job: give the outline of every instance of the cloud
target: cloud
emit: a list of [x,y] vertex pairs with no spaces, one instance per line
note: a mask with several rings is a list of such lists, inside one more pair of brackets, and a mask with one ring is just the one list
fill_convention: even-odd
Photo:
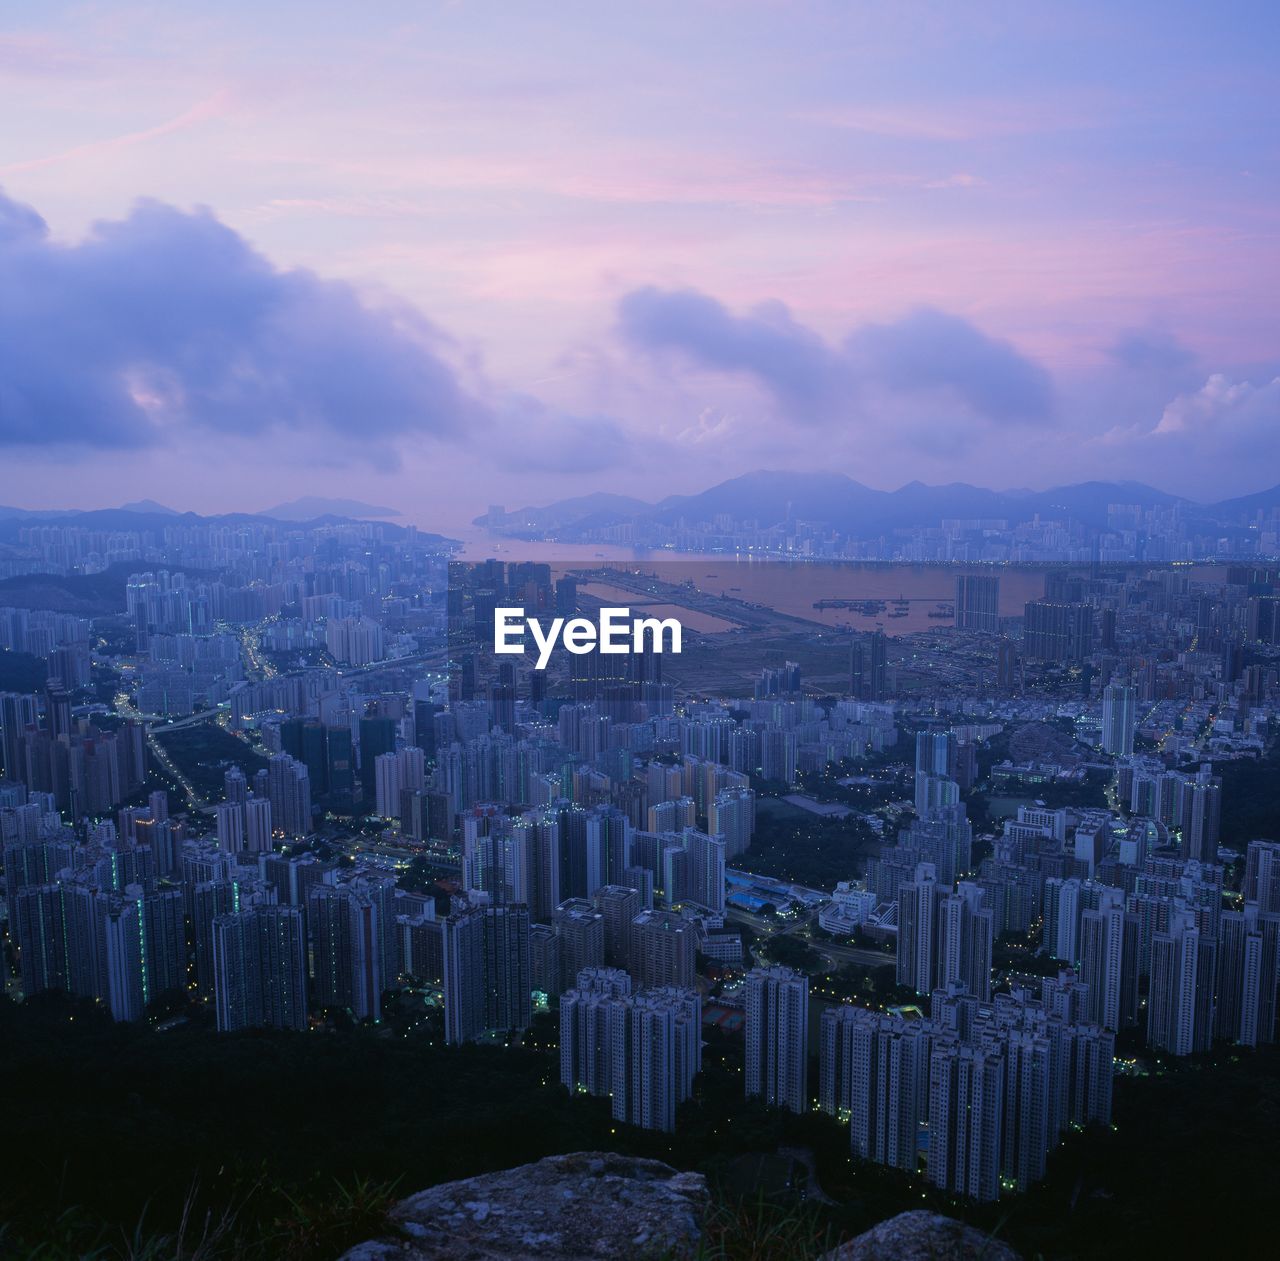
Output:
[[1225,446],[1258,442],[1274,449],[1280,439],[1280,376],[1259,386],[1247,381],[1233,381],[1221,373],[1211,375],[1198,391],[1178,396],[1166,406],[1152,435],[1162,437],[1184,437],[1194,440],[1207,439]]
[[996,423],[1044,422],[1052,417],[1053,389],[1048,373],[1006,341],[989,337],[963,318],[923,307],[892,324],[867,325],[847,341],[848,350],[869,376],[896,391],[947,390],[959,398],[977,415]]
[[795,409],[798,419],[812,419],[827,406],[845,368],[840,359],[818,336],[795,322],[781,302],[758,307],[745,317],[734,316],[718,301],[695,291],[663,291],[649,286],[623,296],[618,308],[621,331],[628,343],[652,351],[677,351],[700,366],[726,372],[745,372],[760,381],[781,401]]
[[251,437],[274,433],[339,445],[380,467],[396,465],[396,440],[423,436],[458,441],[491,422],[490,408],[464,390],[447,357],[449,341],[419,313],[408,306],[369,306],[352,287],[302,270],[280,270],[206,210],[189,213],[144,200],[123,220],[98,223],[84,241],[73,245],[56,244],[36,211],[0,197],[0,446],[116,448],[148,448],[200,432]]
[[1043,423],[1053,418],[1053,388],[1048,373],[1006,341],[992,338],[962,318],[924,307],[893,323],[866,325],[836,348],[795,320],[781,303],[769,303],[738,317],[713,298],[694,291],[664,291],[648,287],[623,296],[618,306],[620,333],[631,346],[653,353],[675,352],[697,367],[750,377],[766,388],[791,419],[804,422],[850,419],[859,396],[869,390],[899,395],[944,395],[975,419],[996,424]]

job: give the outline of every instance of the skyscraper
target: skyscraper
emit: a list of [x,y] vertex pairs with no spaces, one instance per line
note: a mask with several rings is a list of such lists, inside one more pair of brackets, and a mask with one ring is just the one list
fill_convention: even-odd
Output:
[[943,1190],[982,1201],[994,1201],[999,1195],[1005,1084],[1005,1057],[1000,1047],[963,1044],[943,1044],[932,1047],[930,1065],[928,1180]]
[[524,904],[492,905],[477,903],[454,910],[442,924],[443,976],[446,1040],[450,1043],[473,1041],[489,1033],[510,1033],[528,1028],[532,1015],[533,976],[531,967],[529,910]]
[[1137,917],[1126,912],[1122,891],[1105,887],[1100,891],[1097,908],[1082,912],[1080,936],[1081,977],[1088,987],[1087,1020],[1115,1033],[1136,1022],[1138,994],[1138,946],[1139,926]]
[[1111,683],[1104,689],[1103,698],[1102,748],[1104,752],[1119,757],[1128,757],[1133,755],[1136,720],[1137,694],[1136,689],[1128,683]]
[[271,758],[268,767],[268,789],[273,821],[288,837],[304,837],[311,831],[312,805],[310,780],[306,766],[287,754],[280,754]]
[[307,1011],[306,940],[301,907],[282,905],[260,905],[238,913],[220,916],[213,920],[213,958],[215,1011],[219,1032],[262,1026],[293,1029],[306,1029]]
[[1258,904],[1246,902],[1242,911],[1227,911],[1222,914],[1220,927],[1216,1021],[1217,1036],[1237,1044],[1251,1047],[1275,1041],[1277,986],[1280,982],[1280,915],[1259,912]]
[[696,950],[696,930],[691,922],[672,912],[647,910],[640,913],[633,921],[630,946],[631,972],[642,988],[672,987],[686,989],[694,985]]
[[1093,652],[1093,611],[1090,605],[1079,603],[1058,603],[1046,599],[1026,603],[1024,614],[1024,655],[1033,660],[1062,664],[1078,664]]
[[[561,996],[559,1012],[560,1071],[561,1083],[572,1092],[582,1092],[597,1096],[610,1096],[613,1088],[613,1061],[615,1042],[612,1016],[613,1000],[631,996],[631,978],[625,971],[615,968],[590,968],[579,973],[572,988]],[[625,1043],[621,1037],[615,1041]]]
[[349,1009],[355,1019],[380,1019],[382,992],[391,986],[398,971],[395,914],[395,883],[390,879],[358,877],[343,885],[315,884],[309,892],[308,925],[311,936],[316,1001],[323,1006]]
[[612,1110],[614,1118],[646,1129],[674,1131],[677,1105],[690,1096],[694,1079],[701,1066],[701,1000],[696,990],[662,987],[615,1001],[611,1007],[612,1073],[613,1077]]
[[1199,931],[1191,911],[1175,910],[1170,913],[1168,930],[1152,937],[1150,988],[1148,1002],[1147,1043],[1152,1050],[1165,1050],[1176,1057],[1199,1053],[1209,1050],[1214,1032],[1214,997],[1217,957],[1217,942]]
[[850,693],[853,699],[876,703],[885,700],[887,695],[887,640],[883,631],[877,630],[868,634],[855,636],[851,645]]
[[995,575],[975,574],[959,574],[956,579],[956,593],[955,604],[956,628],[960,630],[998,634],[1000,629],[999,598],[999,577]]
[[983,890],[976,884],[961,882],[954,890],[940,899],[938,914],[936,985],[944,987],[956,983],[963,985],[971,995],[984,1002],[990,998],[992,957],[994,938],[994,918],[992,910],[985,906]]
[[928,1114],[929,1056],[935,1030],[925,1022],[907,1021],[900,1016],[854,1008],[855,1014],[847,1023],[850,1093],[850,1142],[854,1156],[914,1173],[918,1163],[917,1146],[920,1128]]
[[746,1012],[746,1056],[745,1087],[747,1096],[758,1096],[771,1105],[802,1113],[808,1110],[807,1083],[808,1053],[808,978],[782,966],[756,968],[748,973],[744,981]]
[[916,868],[914,879],[900,885],[898,893],[898,916],[897,983],[911,987],[919,994],[930,993],[934,987],[936,951],[937,911],[938,904],[946,889],[938,884],[933,864],[921,863]]

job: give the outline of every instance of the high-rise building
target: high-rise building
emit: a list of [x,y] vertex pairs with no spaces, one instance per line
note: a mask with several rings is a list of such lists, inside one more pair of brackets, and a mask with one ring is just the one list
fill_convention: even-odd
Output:
[[1148,1001],[1147,1043],[1152,1050],[1163,1050],[1175,1056],[1202,1053],[1210,1048],[1214,1032],[1214,997],[1217,967],[1217,942],[1199,931],[1191,911],[1175,910],[1170,913],[1168,930],[1152,937],[1150,987]]
[[399,758],[395,752],[389,752],[378,755],[374,760],[375,798],[375,813],[382,818],[391,818],[399,816],[401,787]]
[[932,1047],[930,1064],[928,1180],[948,1192],[981,1201],[995,1201],[1000,1190],[1006,1061],[1001,1047],[964,1044],[943,1044]]
[[268,767],[268,792],[274,824],[289,837],[304,837],[310,832],[312,823],[312,805],[310,781],[306,766],[287,754],[280,754],[271,758]]
[[11,692],[0,693],[0,768],[3,772],[3,777],[30,785],[25,752],[25,743],[28,730],[37,728],[39,699],[37,695]]
[[605,963],[604,916],[592,903],[582,899],[571,899],[559,904],[553,918],[553,926],[559,940],[560,978],[558,991],[572,987],[580,972],[603,967]]
[[850,1136],[852,1153],[860,1158],[911,1172],[917,1168],[919,1131],[928,1114],[929,1057],[934,1031],[926,1022],[910,1022],[898,1016],[854,1008],[855,1015],[846,1021],[846,1039],[850,1093]]
[[16,946],[23,994],[28,997],[42,992],[69,988],[62,886],[56,882],[40,884],[32,883],[18,887],[11,884],[8,898],[10,913],[10,940]]
[[687,826],[664,850],[663,883],[668,904],[693,903],[698,907],[717,915],[723,914],[725,903],[725,842],[719,837],[712,837]]
[[957,630],[976,631],[997,635],[1000,630],[999,595],[999,577],[995,575],[975,574],[959,574],[956,579],[955,618]]
[[883,631],[877,630],[868,634],[855,636],[851,648],[850,693],[853,699],[875,703],[883,702],[887,696],[887,640]]
[[1127,683],[1112,682],[1104,689],[1103,700],[1102,748],[1104,752],[1119,757],[1129,757],[1133,755],[1137,712],[1137,693],[1135,688]]
[[307,1017],[306,940],[301,907],[261,904],[244,911],[216,917],[213,922],[214,1005],[219,1032],[258,1027],[306,1029]]
[[1277,987],[1280,983],[1280,915],[1261,912],[1257,903],[1246,902],[1242,910],[1223,912],[1220,924],[1216,1020],[1217,1036],[1237,1044],[1252,1047],[1274,1041],[1277,1011]]
[[1213,775],[1211,765],[1205,764],[1195,775],[1180,778],[1177,785],[1175,809],[1177,822],[1181,830],[1181,852],[1183,858],[1208,863],[1215,862],[1220,832],[1222,778]]
[[398,948],[396,938],[395,885],[394,879],[358,877],[342,885],[316,884],[310,889],[308,905],[308,927],[312,940],[312,959],[315,999],[320,1006],[349,1009],[355,1019],[380,1020],[382,993],[392,985],[398,972]]
[[1000,1166],[1004,1176],[1012,1180],[1019,1191],[1025,1191],[1044,1177],[1047,1153],[1057,1142],[1051,1096],[1055,1085],[1053,1051],[1049,1037],[1033,1028],[1014,1027],[1003,1030],[997,1038],[990,1039],[1003,1051],[1005,1088],[1001,1122],[1002,1138]]
[[901,884],[898,891],[898,920],[897,983],[911,987],[919,994],[930,993],[934,987],[937,952],[936,936],[937,932],[938,905],[947,888],[939,885],[933,864],[922,863],[917,866],[913,880]]
[[1093,652],[1093,610],[1088,604],[1054,602],[1046,599],[1029,602],[1025,605],[1023,651],[1028,659],[1061,664],[1076,664],[1084,661]]
[[641,894],[637,889],[623,885],[606,885],[596,891],[593,897],[594,906],[603,914],[604,930],[604,961],[609,967],[627,970],[630,965],[630,948],[633,922],[644,908]]
[[578,974],[573,987],[561,996],[559,1011],[561,1082],[570,1091],[608,1097],[613,1089],[614,1025],[618,1022],[613,1010],[614,1000],[629,998],[632,990],[631,978],[625,971],[615,968],[589,968]]
[[1043,894],[1043,921],[1042,948],[1050,957],[1074,964],[1080,959],[1079,942],[1081,918],[1083,907],[1081,882],[1075,878],[1050,877],[1045,880]]
[[808,1027],[809,998],[807,977],[783,966],[753,968],[744,980],[746,1015],[745,1026],[746,1046],[745,1089],[748,1097],[758,1096],[768,1104],[800,1113],[807,1111]]
[[755,826],[755,792],[749,788],[740,787],[726,789],[716,794],[708,806],[708,832],[712,835],[722,837],[725,843],[726,859],[731,860],[745,852],[750,846]]
[[647,1129],[673,1132],[677,1106],[691,1095],[694,1080],[701,1066],[701,998],[696,990],[662,986],[614,1002],[612,1007],[613,1077],[612,1111],[614,1118]]
[[1246,853],[1246,864],[1242,887],[1244,901],[1256,903],[1260,914],[1280,914],[1280,842],[1258,839],[1249,842]]
[[235,854],[242,852],[245,848],[244,831],[244,809],[242,805],[229,801],[218,804],[215,808],[216,824],[216,831],[219,847],[228,853]]
[[534,987],[530,955],[530,920],[528,907],[522,904],[492,905],[477,902],[454,911],[444,920],[442,929],[443,977],[446,1041],[453,1044],[477,1040],[486,1035],[516,1032],[527,1028],[532,1018],[531,995]]
[[[955,782],[957,765],[957,739],[951,732],[923,731],[917,733],[914,790],[915,810],[920,818],[929,818],[935,808],[947,805],[954,805],[958,800],[959,787]],[[946,791],[942,785],[949,785],[952,791]]]
[[243,804],[245,826],[244,831],[244,850],[250,854],[258,854],[270,852],[273,847],[272,812],[269,798],[250,797]]
[[630,944],[631,972],[642,988],[693,988],[697,947],[697,933],[693,924],[676,913],[657,910],[645,910],[633,920]]
[[980,1001],[988,1001],[991,993],[991,973],[994,938],[994,914],[985,904],[984,892],[977,884],[962,882],[954,890],[941,898],[938,909],[936,985],[943,987],[959,983]]
[[1132,1025],[1137,1021],[1139,923],[1137,917],[1126,912],[1123,895],[1119,889],[1102,888],[1096,908],[1082,912],[1080,938],[1081,977],[1088,988],[1086,1019],[1114,1033]]

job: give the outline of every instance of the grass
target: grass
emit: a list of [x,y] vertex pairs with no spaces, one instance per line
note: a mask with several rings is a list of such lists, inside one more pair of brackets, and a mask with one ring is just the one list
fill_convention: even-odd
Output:
[[[358,1178],[303,1196],[280,1185],[262,1182],[222,1209],[201,1209],[200,1188],[193,1183],[176,1229],[166,1230],[151,1227],[146,1209],[129,1232],[99,1220],[78,1205],[64,1209],[36,1235],[0,1228],[0,1256],[21,1256],[31,1261],[302,1261],[337,1256],[358,1243],[391,1232],[386,1216],[396,1200],[396,1185]],[[265,1216],[255,1221],[265,1206]]]

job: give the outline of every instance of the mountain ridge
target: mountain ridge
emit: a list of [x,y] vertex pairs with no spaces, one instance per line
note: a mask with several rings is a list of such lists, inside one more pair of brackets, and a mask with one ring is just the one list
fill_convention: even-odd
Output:
[[399,509],[348,498],[333,498],[311,495],[305,495],[296,499],[278,504],[253,514],[284,521],[308,521],[330,515],[358,519],[372,518],[377,519],[403,516]]
[[[709,521],[721,514],[740,521],[755,520],[763,529],[792,519],[812,522],[850,533],[878,532],[888,529],[937,526],[942,520],[965,519],[1005,520],[1015,524],[1038,516],[1073,519],[1098,529],[1105,528],[1110,504],[1134,504],[1146,508],[1179,506],[1191,514],[1241,525],[1251,513],[1280,507],[1280,486],[1216,503],[1200,503],[1136,481],[1084,481],[1037,491],[1022,489],[1000,491],[959,482],[931,486],[916,480],[891,491],[875,490],[843,473],[757,470],[725,480],[697,493],[671,496],[653,503],[622,496],[581,496],[504,514],[500,528],[517,533],[568,529],[578,531],[636,520],[671,525],[680,520]],[[476,525],[494,525],[488,513],[474,520]]]

